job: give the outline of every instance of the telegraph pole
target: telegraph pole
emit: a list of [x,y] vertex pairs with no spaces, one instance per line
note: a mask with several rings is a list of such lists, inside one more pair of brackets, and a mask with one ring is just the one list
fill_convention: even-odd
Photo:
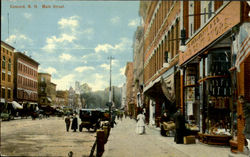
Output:
[[111,90],[112,92],[111,82],[111,78],[112,68],[111,70],[112,66],[112,59],[115,59],[111,56],[108,57],[108,58],[110,61],[110,79],[109,92],[109,103],[112,103],[112,93]]

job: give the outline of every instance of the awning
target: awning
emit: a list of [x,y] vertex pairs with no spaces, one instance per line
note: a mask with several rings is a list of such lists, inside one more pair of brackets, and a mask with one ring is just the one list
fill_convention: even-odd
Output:
[[23,106],[22,106],[18,103],[16,101],[12,101],[12,105],[14,109],[23,109]]
[[175,97],[174,82],[174,74],[171,75],[165,79],[164,80],[161,76],[161,87],[164,94],[168,100],[172,103],[175,101]]
[[51,98],[47,97],[47,100],[50,102],[52,102]]

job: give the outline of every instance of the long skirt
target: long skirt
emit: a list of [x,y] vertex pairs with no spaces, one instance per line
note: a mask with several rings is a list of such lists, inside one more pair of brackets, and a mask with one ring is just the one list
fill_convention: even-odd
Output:
[[145,126],[137,126],[136,129],[136,133],[139,134],[144,134],[145,132]]

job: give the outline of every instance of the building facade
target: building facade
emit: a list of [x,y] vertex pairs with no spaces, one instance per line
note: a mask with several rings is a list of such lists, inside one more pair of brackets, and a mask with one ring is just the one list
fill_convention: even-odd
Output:
[[134,93],[133,89],[134,85],[133,74],[133,62],[127,62],[126,69],[125,68],[126,84],[126,102],[125,111],[129,114],[127,115],[134,117],[135,119],[136,113],[136,107]]
[[[144,31],[142,26],[138,26],[136,31],[134,35],[133,54],[133,66],[134,90],[135,103],[137,108],[144,108],[143,103],[143,65],[143,33]],[[148,113],[147,111],[146,114]],[[137,113],[136,114],[137,116]]]
[[[181,71],[181,109],[188,121],[197,125],[202,133],[200,135],[201,138],[212,135],[223,136],[234,137],[230,144],[234,143],[236,146],[233,151],[242,151],[245,144],[245,136],[243,132],[244,127],[248,128],[244,116],[244,105],[250,102],[250,88],[249,83],[245,81],[249,74],[249,51],[250,37],[249,39],[250,25],[249,12],[250,8],[248,2],[232,1],[183,1],[181,4],[181,30],[185,30],[185,35],[188,40],[186,40],[179,56],[179,64]],[[219,134],[213,128],[221,128],[226,130]],[[228,141],[220,144],[228,145]]]
[[[180,105],[180,100],[175,98],[180,96],[180,88],[179,83],[180,77],[180,73],[178,69],[179,50],[180,42],[180,19],[181,1],[151,1],[146,5],[140,5],[140,14],[144,22],[144,80],[144,86],[143,90],[144,94],[144,100],[146,104],[146,110],[152,109],[149,112],[148,116],[148,120],[151,114],[151,123],[155,119],[156,125],[159,125],[159,119],[162,113],[167,109],[170,113],[168,114],[173,114]],[[142,1],[141,3],[146,3]]]
[[20,104],[30,104],[37,105],[38,101],[38,69],[39,63],[26,55],[26,54],[19,52],[15,52],[14,57],[14,100]]
[[68,92],[66,91],[56,91],[56,106],[59,107],[66,107],[68,104]]
[[1,75],[0,88],[1,92],[0,97],[1,101],[1,111],[4,111],[2,110],[8,103],[12,103],[13,99],[14,83],[14,47],[2,41],[1,42],[1,66],[0,71],[1,69]]
[[38,103],[40,107],[44,107],[51,106],[54,104],[55,104],[56,96],[56,84],[52,83],[51,80],[51,75],[48,73],[38,73]]

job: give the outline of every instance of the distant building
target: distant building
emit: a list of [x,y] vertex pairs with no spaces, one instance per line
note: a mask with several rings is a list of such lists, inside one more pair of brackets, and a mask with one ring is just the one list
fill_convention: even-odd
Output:
[[20,104],[24,104],[37,105],[38,101],[38,69],[39,63],[28,56],[25,53],[17,52],[14,55],[14,100]]
[[68,92],[66,91],[56,91],[56,106],[59,107],[64,107],[68,105]]
[[70,86],[68,93],[68,106],[73,109],[74,103],[74,98],[75,92],[73,88],[71,87]]
[[121,90],[121,108],[124,109],[125,109],[126,101],[126,84],[124,83]]
[[38,86],[39,106],[44,107],[49,106],[47,105],[52,106],[52,104],[55,104],[56,98],[56,84],[55,84],[51,82],[51,75],[47,73],[38,73]]
[[1,72],[0,91],[1,89],[0,99],[1,105],[6,103],[10,103],[13,101],[13,97],[14,81],[13,83],[14,75],[13,69],[14,61],[14,47],[13,47],[6,43],[2,41],[1,42],[1,69],[0,67]]

